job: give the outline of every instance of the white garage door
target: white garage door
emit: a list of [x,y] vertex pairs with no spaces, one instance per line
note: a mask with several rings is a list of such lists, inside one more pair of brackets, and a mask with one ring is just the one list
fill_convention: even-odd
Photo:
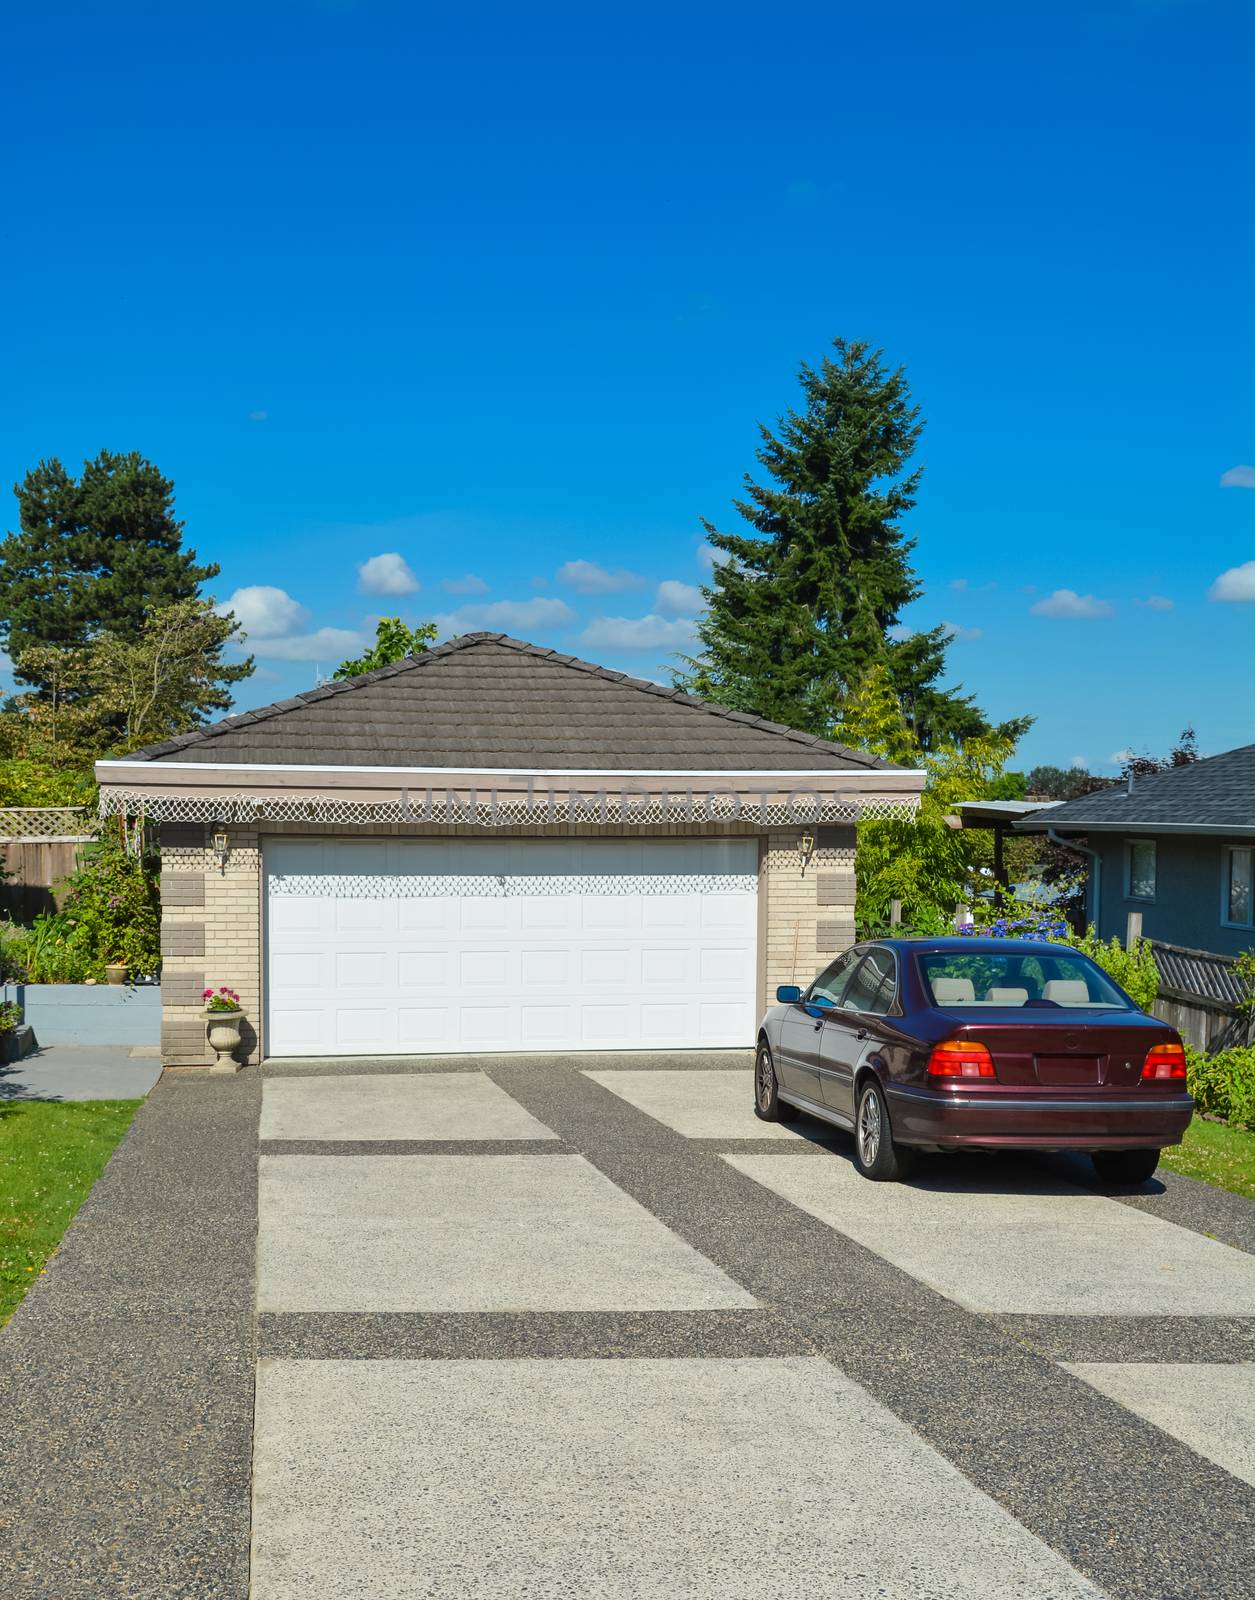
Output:
[[272,1056],[421,1054],[447,1052],[684,1048],[752,1045],[755,1030],[757,849],[753,840],[334,840],[274,841],[265,848],[267,923],[267,1053]]

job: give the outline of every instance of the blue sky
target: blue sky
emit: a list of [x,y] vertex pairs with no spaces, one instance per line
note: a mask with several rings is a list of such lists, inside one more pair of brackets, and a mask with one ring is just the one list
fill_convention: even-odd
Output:
[[1198,0],[1100,0],[1086,5],[856,5],[423,6],[385,0],[146,6],[4,5],[7,245],[0,260],[6,326],[0,464],[6,486],[41,458],[139,448],[174,478],[190,544],[223,566],[216,593],[241,598],[259,668],[240,700],[259,704],[308,686],[358,643],[380,614],[506,631],[664,681],[704,580],[700,516],[725,525],[757,432],[795,397],[794,369],[838,334],[871,340],[907,367],[926,420],[916,562],[926,590],[905,623],[953,625],[952,672],[993,715],[1036,714],[1020,763],[1081,759],[1104,771],[1122,748],[1163,750],[1189,720],[1207,752],[1255,740],[1255,316],[1252,312],[1255,7]]

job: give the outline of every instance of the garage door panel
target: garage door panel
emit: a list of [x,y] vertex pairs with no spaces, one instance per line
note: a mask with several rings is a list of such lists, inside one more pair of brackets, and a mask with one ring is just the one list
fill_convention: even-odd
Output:
[[521,978],[524,990],[533,991],[538,989],[567,990],[574,986],[574,952],[565,949],[525,950],[521,957]]
[[420,992],[443,996],[450,992],[453,982],[453,954],[447,947],[441,948],[431,947],[415,950],[402,950],[396,956],[397,987],[406,994]]
[[274,841],[266,846],[267,1050],[270,1055],[435,1053],[440,1051],[676,1048],[753,1043],[757,845],[752,841],[666,840],[334,840]]

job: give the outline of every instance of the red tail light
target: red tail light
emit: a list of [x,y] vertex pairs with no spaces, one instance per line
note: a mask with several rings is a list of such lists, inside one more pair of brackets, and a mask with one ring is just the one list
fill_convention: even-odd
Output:
[[1187,1063],[1183,1046],[1179,1043],[1164,1043],[1153,1046],[1148,1050],[1141,1074],[1142,1080],[1185,1079],[1187,1075]]
[[951,1078],[995,1078],[995,1070],[989,1050],[982,1042],[962,1040],[949,1040],[937,1044],[932,1050],[927,1070],[929,1076]]

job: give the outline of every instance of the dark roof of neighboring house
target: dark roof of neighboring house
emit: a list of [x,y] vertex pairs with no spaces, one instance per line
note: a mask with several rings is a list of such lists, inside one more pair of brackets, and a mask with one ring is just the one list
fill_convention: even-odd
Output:
[[1072,833],[1104,831],[1152,832],[1255,833],[1255,743],[1183,766],[1135,778],[1131,787],[1122,784],[1071,800],[1016,825],[1021,829],[1039,831],[1046,827]]
[[316,766],[627,770],[760,770],[889,769],[890,762],[751,715],[728,710],[671,689],[495,633],[472,633],[370,673],[332,683],[142,749],[127,760],[259,763]]

